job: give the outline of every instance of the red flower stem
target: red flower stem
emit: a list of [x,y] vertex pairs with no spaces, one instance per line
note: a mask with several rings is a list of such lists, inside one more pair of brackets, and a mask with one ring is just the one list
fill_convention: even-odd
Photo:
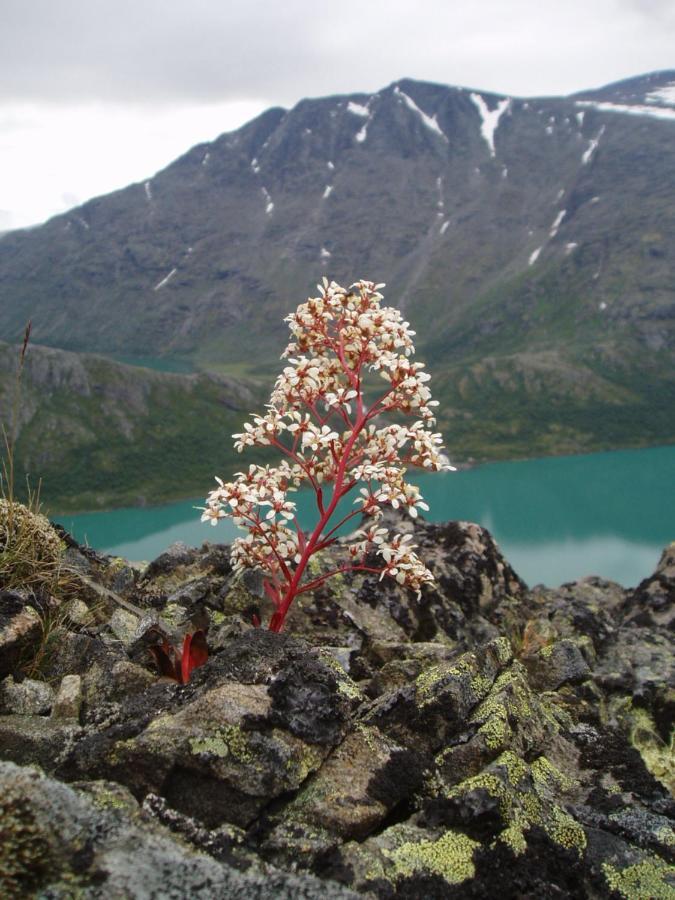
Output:
[[[339,522],[326,533],[322,542],[317,548],[317,551],[324,548],[329,543],[329,539],[333,533],[339,529],[343,525],[352,518],[362,514],[362,509],[360,508],[350,512]],[[343,498],[345,495],[346,491],[343,491]]]
[[[275,447],[295,462],[305,473],[310,481],[315,492],[319,492],[321,490],[318,484],[306,465],[304,464],[304,460],[300,457],[292,450],[284,445],[276,437],[271,439],[271,445]],[[297,444],[297,437],[295,441]]]
[[[263,538],[276,558],[287,581],[289,581],[291,577],[290,571],[286,565],[282,557],[277,552],[274,546],[263,530],[259,530],[259,536]],[[249,519],[254,525],[258,526],[261,524],[259,517],[257,519],[242,513],[240,517]]]
[[275,615],[270,623],[270,630],[280,631],[289,608],[298,591],[298,587],[308,562],[315,550],[325,526],[330,519],[339,501],[343,495],[342,489],[347,465],[351,451],[366,422],[366,417],[363,413],[361,399],[359,394],[358,401],[358,415],[351,435],[346,444],[339,464],[331,500],[316,526],[302,553],[301,558],[277,615]]

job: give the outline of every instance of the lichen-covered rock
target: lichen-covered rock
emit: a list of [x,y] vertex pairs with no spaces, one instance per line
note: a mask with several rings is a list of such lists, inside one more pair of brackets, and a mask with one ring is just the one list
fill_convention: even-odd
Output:
[[0,893],[9,900],[34,896],[67,897],[77,896],[87,900],[104,900],[111,897],[190,897],[211,900],[216,896],[239,900],[338,900],[356,897],[352,892],[307,876],[300,877],[273,870],[241,872],[194,851],[172,839],[168,831],[134,815],[129,798],[107,785],[80,794],[67,786],[41,776],[37,771],[0,762],[0,817],[3,839],[0,843]]
[[376,726],[404,746],[436,753],[461,729],[469,712],[487,696],[498,674],[508,665],[512,658],[512,647],[506,639],[500,638],[485,645],[477,652],[466,653],[454,661],[438,664],[425,669],[413,683],[383,695],[369,705],[361,714],[364,724]]
[[[675,702],[672,644],[672,547],[665,553],[658,571],[633,592],[596,577],[555,588],[526,589],[485,530],[467,523],[430,525],[406,519],[391,524],[412,532],[437,581],[418,598],[397,586],[362,574],[344,574],[299,599],[287,621],[288,634],[274,634],[252,626],[255,615],[266,621],[270,608],[256,573],[235,578],[226,547],[174,548],[142,572],[78,546],[63,532],[66,555],[82,580],[85,609],[64,604],[60,636],[39,669],[58,693],[50,720],[33,705],[25,716],[0,712],[0,758],[33,762],[78,788],[74,797],[88,806],[78,834],[47,835],[47,823],[60,822],[61,807],[48,804],[30,815],[45,826],[26,833],[26,864],[17,883],[59,898],[66,883],[81,896],[240,896],[315,896],[316,882],[278,873],[301,870],[319,877],[321,894],[353,889],[371,898],[613,897],[673,897],[675,777],[672,737]],[[183,685],[159,675],[148,647],[164,640],[180,646],[185,632],[208,629],[209,658]],[[339,541],[313,561],[314,576],[343,560]],[[39,781],[49,798],[53,781]],[[243,887],[230,874],[249,877]],[[160,885],[154,866],[169,879]]]
[[650,577],[643,580],[626,598],[623,609],[625,622],[645,626],[658,625],[672,630],[675,623],[675,541],[663,550],[656,570]]
[[21,764],[30,764],[39,766],[47,771],[52,771],[69,753],[82,733],[81,728],[74,722],[60,722],[41,716],[3,715],[0,719],[0,759],[8,760]]
[[131,644],[134,639],[139,623],[138,617],[124,609],[120,608],[115,611],[110,620],[110,628],[115,637],[125,645]]
[[[364,838],[382,822],[393,808],[412,797],[422,784],[422,773],[413,754],[392,741],[376,728],[360,725],[352,731],[328,758],[318,772],[307,780],[293,800],[284,807],[281,813],[271,818],[273,829],[262,845],[264,852],[277,862],[281,858],[288,863],[307,857],[307,838],[314,832],[324,837],[321,852],[325,854],[326,840],[332,838],[334,846],[340,841]],[[316,847],[310,846],[311,856]]]
[[96,772],[96,777],[116,780],[130,787],[139,799],[149,793],[163,794],[173,807],[214,827],[226,822],[247,826],[270,801],[297,789],[321,764],[331,748],[342,738],[353,700],[340,686],[348,680],[344,672],[340,675],[298,641],[257,631],[248,633],[233,647],[202,667],[187,687],[160,684],[117,705],[108,724],[83,738],[62,767],[62,773],[81,778]]
[[565,684],[575,684],[585,681],[591,675],[591,670],[577,642],[570,639],[563,639],[552,644],[548,644],[532,654],[523,656],[523,661],[528,671],[532,685],[537,689],[546,691],[555,690]]
[[24,715],[49,715],[54,699],[54,691],[47,683],[27,678],[16,683],[12,676],[8,676],[0,685],[0,713]]

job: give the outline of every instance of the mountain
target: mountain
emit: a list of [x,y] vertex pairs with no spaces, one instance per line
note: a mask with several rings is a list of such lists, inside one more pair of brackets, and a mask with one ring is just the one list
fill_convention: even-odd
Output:
[[[246,384],[235,378],[204,373],[182,374],[152,371],[145,368],[123,365],[99,356],[68,352],[31,344],[28,350],[21,381],[18,426],[17,457],[34,490],[42,480],[42,492],[52,507],[65,512],[71,509],[94,509],[119,504],[138,504],[206,491],[223,464],[223,437],[229,454],[229,436],[257,399]],[[6,424],[16,396],[16,348],[0,343],[0,405]],[[18,479],[18,493],[23,494],[23,478]]]
[[518,98],[404,79],[376,93],[303,100],[293,110],[271,109],[238,130],[194,148],[150,180],[93,200],[30,231],[11,232],[0,238],[0,338],[16,340],[31,316],[37,341],[60,349],[185,362],[188,366],[246,375],[270,374],[287,337],[283,319],[324,274],[344,283],[363,277],[387,282],[386,302],[402,307],[418,333],[419,351],[434,373],[450,449],[456,456],[489,458],[675,441],[675,250],[675,70],[650,74],[570,97]]

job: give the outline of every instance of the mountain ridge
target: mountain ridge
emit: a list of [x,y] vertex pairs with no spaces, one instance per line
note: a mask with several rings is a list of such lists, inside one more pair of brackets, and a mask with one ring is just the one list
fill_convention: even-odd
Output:
[[521,98],[400,78],[381,91],[302,100],[290,110],[273,107],[235,131],[193,147],[154,177],[91,201],[30,231],[11,232],[0,239],[0,339],[17,340],[32,316],[36,341],[61,349],[183,362],[189,367],[270,381],[287,338],[283,319],[325,273],[343,283],[362,277],[387,282],[385,302],[401,307],[418,333],[418,351],[430,365],[451,452],[462,458],[500,458],[672,442],[675,387],[675,71],[652,73],[567,97]]

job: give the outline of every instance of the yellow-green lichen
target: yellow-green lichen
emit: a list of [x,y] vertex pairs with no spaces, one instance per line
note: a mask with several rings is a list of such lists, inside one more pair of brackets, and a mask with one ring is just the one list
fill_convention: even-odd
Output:
[[475,873],[473,854],[480,844],[461,832],[449,831],[436,841],[422,841],[418,843],[405,843],[393,851],[384,851],[393,863],[395,872],[398,877],[410,877],[414,875],[428,873],[440,876],[449,884],[459,884],[473,877]]
[[654,722],[649,713],[645,709],[632,706],[627,714],[630,726],[630,739],[633,745],[640,753],[647,768],[654,777],[660,781],[669,789],[671,793],[675,793],[675,728],[671,733],[670,740],[668,744],[662,739]]
[[364,695],[355,682],[351,679],[337,659],[328,651],[323,649],[319,651],[319,656],[322,662],[330,668],[336,674],[337,688],[339,693],[351,700],[361,700],[365,699]]
[[[423,707],[433,701],[434,689],[443,682],[453,679],[459,679],[463,677],[473,676],[473,681],[477,679],[476,671],[477,664],[475,656],[468,653],[455,663],[443,663],[435,665],[423,671],[417,678],[415,683],[417,702]],[[487,682],[487,691],[490,686],[491,682]]]
[[289,756],[285,765],[286,769],[293,778],[298,784],[302,784],[308,776],[317,770],[323,761],[325,753],[319,747],[310,745],[303,747],[299,755]]
[[509,744],[509,740],[513,734],[512,730],[507,720],[507,714],[505,708],[489,717],[481,726],[477,732],[483,736],[485,742],[485,746],[490,750],[496,752],[505,749]]
[[506,845],[510,849],[514,856],[519,856],[526,852],[527,846],[527,840],[525,835],[529,828],[529,824],[524,814],[516,809],[511,824],[498,835],[497,841]]
[[223,600],[223,613],[227,615],[241,613],[252,605],[257,605],[259,601],[245,586],[242,581],[237,581],[233,585]]
[[483,696],[488,693],[493,683],[491,679],[483,675],[477,675],[472,678],[470,683],[471,689],[477,696]]
[[530,773],[530,767],[515,753],[509,750],[501,754],[495,761],[495,765],[505,766],[510,783],[515,786],[528,777]]
[[378,729],[366,725],[358,721],[355,726],[355,730],[363,737],[367,747],[372,753],[377,753],[379,749],[378,744],[374,736],[376,733],[381,741],[381,734]]
[[108,788],[100,787],[90,793],[90,798],[95,806],[100,809],[108,809],[127,810],[134,809],[133,799],[119,791],[115,791]]
[[437,664],[423,671],[417,678],[415,683],[416,689],[416,695],[420,705],[424,705],[429,700],[435,685],[439,683],[441,679],[451,674],[453,670],[450,665],[446,665],[442,666]]
[[494,647],[498,660],[501,665],[506,665],[513,659],[513,650],[510,641],[505,637],[499,637],[490,645]]
[[546,704],[534,697],[528,685],[523,667],[520,663],[514,662],[510,668],[497,676],[488,695],[477,707],[471,717],[471,723],[484,724],[492,715],[506,720],[510,717],[524,724],[534,719],[541,721],[554,732],[559,732],[559,724]]
[[627,900],[675,900],[675,874],[672,867],[656,857],[651,857],[639,863],[620,870],[607,863],[603,864],[602,868],[609,888]]
[[238,762],[249,763],[253,761],[254,756],[251,751],[247,737],[240,727],[232,725],[219,728],[210,735],[190,739],[189,743],[191,750],[195,755],[203,753],[212,755],[222,758],[226,758],[230,756]]
[[670,827],[665,826],[657,830],[656,835],[658,842],[667,847],[675,846],[675,834]]
[[514,795],[507,787],[503,780],[489,772],[483,772],[477,775],[467,778],[458,785],[444,792],[446,799],[460,798],[473,791],[482,790],[486,791],[490,796],[499,801],[502,818],[506,822],[509,816]]
[[569,791],[574,787],[577,782],[567,776],[551,763],[546,757],[542,755],[533,762],[530,767],[536,786],[544,786],[552,790]]
[[172,720],[172,716],[168,714],[157,716],[147,727],[145,733],[146,734],[156,731],[160,731],[166,728]]
[[558,807],[554,805],[544,826],[547,833],[554,842],[566,849],[575,850],[581,854],[587,844],[585,831],[581,825],[568,814]]

